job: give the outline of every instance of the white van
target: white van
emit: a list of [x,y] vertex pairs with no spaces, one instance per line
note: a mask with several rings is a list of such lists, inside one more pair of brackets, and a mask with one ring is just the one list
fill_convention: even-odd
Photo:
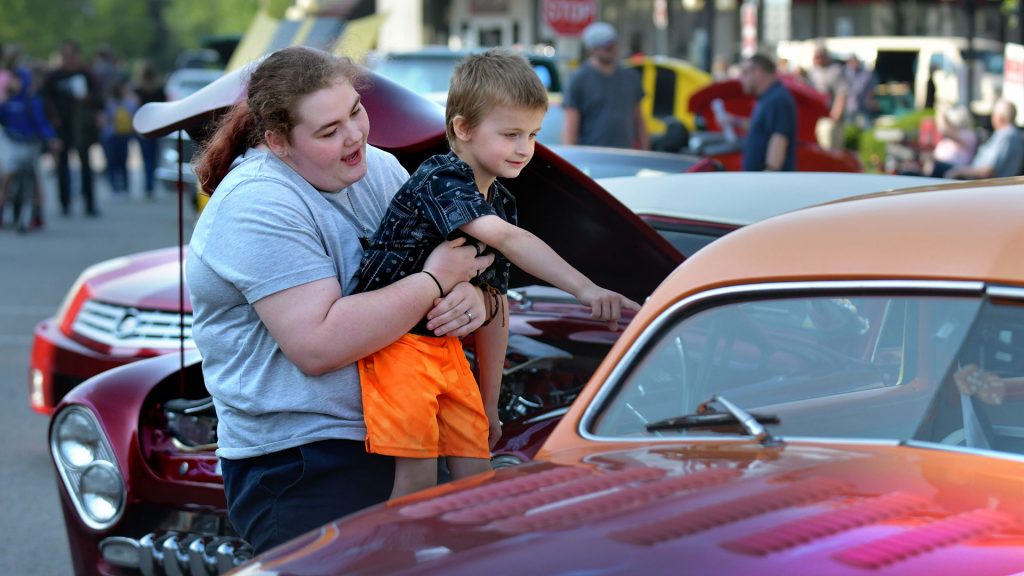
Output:
[[[787,60],[791,65],[811,69],[815,47],[823,43],[834,59],[843,60],[854,54],[878,76],[878,101],[883,107],[883,112],[896,113],[909,108],[923,109],[926,100],[930,75],[935,83],[935,103],[955,105],[965,102],[967,98],[966,39],[961,37],[921,37],[851,36],[780,42],[777,47],[778,58]],[[970,109],[975,115],[987,117],[995,100],[1000,95],[1003,76],[1003,43],[988,39],[974,38],[975,63],[974,74],[974,87]]]

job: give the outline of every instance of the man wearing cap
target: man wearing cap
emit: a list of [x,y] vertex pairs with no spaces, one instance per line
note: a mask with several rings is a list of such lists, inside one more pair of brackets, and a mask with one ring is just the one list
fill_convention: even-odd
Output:
[[620,67],[616,29],[606,22],[595,22],[586,27],[582,33],[581,40],[588,57],[572,78],[563,105],[564,110],[563,141],[567,144],[573,144],[630,148],[649,149],[649,140],[640,106],[643,93],[639,75],[633,71]]

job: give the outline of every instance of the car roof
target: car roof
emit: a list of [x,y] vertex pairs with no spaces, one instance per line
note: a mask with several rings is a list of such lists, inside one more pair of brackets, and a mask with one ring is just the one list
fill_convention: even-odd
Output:
[[1024,177],[980,182],[960,183],[868,195],[798,210],[747,226],[709,245],[670,275],[659,290],[663,298],[673,299],[712,287],[770,281],[797,281],[831,279],[931,279],[1024,285],[1024,268],[1021,264],[1021,253],[1024,249]]
[[906,188],[943,184],[951,181],[937,178],[879,174],[792,172],[759,173],[741,172],[705,172],[688,174],[671,174],[637,181],[637,177],[604,178],[598,181],[604,188],[636,213],[741,226],[796,209],[857,195]]

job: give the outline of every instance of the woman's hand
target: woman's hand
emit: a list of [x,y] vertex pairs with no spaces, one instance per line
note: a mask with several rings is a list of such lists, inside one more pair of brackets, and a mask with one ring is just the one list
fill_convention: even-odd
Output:
[[479,256],[475,244],[466,244],[466,238],[462,237],[442,243],[432,251],[424,264],[423,269],[429,272],[438,279],[445,294],[453,288],[456,284],[470,280],[493,263],[494,255],[490,254]]
[[483,294],[480,289],[466,282],[460,282],[443,298],[435,299],[434,306],[427,314],[427,328],[433,331],[436,336],[465,336],[477,329],[487,320],[486,316],[487,312]]

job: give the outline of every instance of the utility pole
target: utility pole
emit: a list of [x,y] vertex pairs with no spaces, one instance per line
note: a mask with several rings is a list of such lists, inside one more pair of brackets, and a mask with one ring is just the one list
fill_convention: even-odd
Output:
[[1017,43],[1024,44],[1024,0],[1016,0],[1016,21]]
[[706,39],[704,59],[704,70],[711,74],[715,52],[714,48],[715,30],[716,0],[704,0],[703,20],[704,20],[706,32]]
[[966,24],[967,28],[966,35],[967,48],[966,53],[966,101],[964,104],[970,112],[974,96],[974,68],[975,58],[974,45],[976,8],[975,4],[975,0],[965,0]]

